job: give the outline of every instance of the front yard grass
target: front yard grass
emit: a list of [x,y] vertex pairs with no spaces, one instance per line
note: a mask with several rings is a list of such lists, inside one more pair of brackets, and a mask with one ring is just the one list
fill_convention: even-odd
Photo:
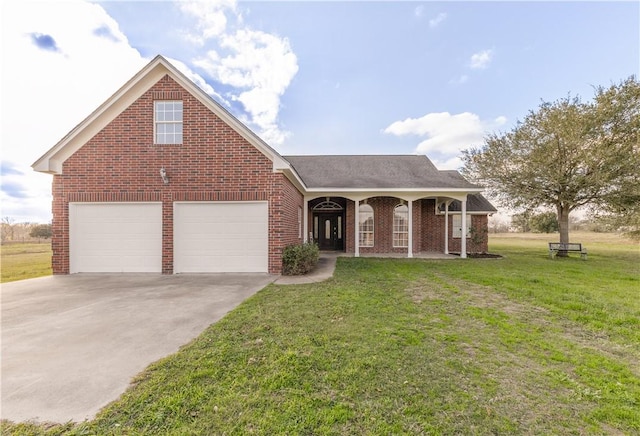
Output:
[[51,263],[52,250],[51,249],[51,241],[41,243],[17,243],[3,244],[0,248],[1,257],[0,258],[1,277],[0,282],[2,283],[19,280],[44,276],[52,274]]
[[252,297],[177,353],[151,365],[121,398],[104,409],[94,421],[77,424],[39,425],[4,423],[6,434],[406,434],[632,434],[640,433],[640,255],[637,244],[590,242],[588,262],[577,257],[549,260],[545,237],[539,240],[492,236],[490,249],[504,259],[443,260],[339,258],[334,278],[322,283],[294,286],[270,286]]

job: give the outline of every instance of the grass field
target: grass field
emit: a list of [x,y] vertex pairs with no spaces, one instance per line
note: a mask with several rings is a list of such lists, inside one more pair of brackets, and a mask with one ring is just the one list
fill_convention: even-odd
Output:
[[0,253],[1,283],[38,277],[52,274],[51,265],[51,243],[49,241],[45,243],[19,243],[3,244],[0,248]]
[[151,365],[122,397],[102,411],[94,421],[79,424],[41,425],[3,423],[8,434],[361,434],[640,434],[640,254],[638,245],[615,237],[581,234],[571,238],[589,248],[589,260],[583,261],[579,256],[550,260],[547,254],[548,235],[491,235],[490,251],[505,255],[502,259],[443,260],[339,258],[334,278],[322,283],[293,286],[269,285],[175,354]]

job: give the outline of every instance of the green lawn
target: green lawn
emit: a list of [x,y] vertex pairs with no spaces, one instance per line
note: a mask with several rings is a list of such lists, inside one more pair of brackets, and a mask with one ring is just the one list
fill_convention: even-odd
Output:
[[620,240],[588,239],[582,239],[589,250],[589,260],[583,262],[579,255],[550,261],[547,256],[547,235],[522,238],[491,236],[490,251],[504,255],[503,259],[444,260],[339,258],[334,278],[323,283],[295,286],[270,286],[252,297],[177,353],[150,366],[121,398],[103,410],[94,421],[75,425],[41,426],[5,424],[3,430],[10,434],[333,434],[632,434],[640,433],[640,255],[637,245]]
[[45,243],[17,243],[3,244],[0,249],[1,257],[1,283],[38,277],[52,274],[51,265],[51,258],[52,254],[50,240]]

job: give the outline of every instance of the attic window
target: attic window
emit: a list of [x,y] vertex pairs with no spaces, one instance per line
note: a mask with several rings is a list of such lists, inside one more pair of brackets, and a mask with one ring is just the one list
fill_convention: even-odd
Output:
[[183,140],[183,101],[160,100],[154,102],[154,144],[182,144]]

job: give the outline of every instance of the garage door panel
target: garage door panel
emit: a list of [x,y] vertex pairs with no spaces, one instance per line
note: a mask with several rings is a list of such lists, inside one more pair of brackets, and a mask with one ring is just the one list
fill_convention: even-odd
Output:
[[70,213],[70,272],[161,272],[162,262],[162,203],[72,203],[69,205]]
[[174,272],[268,272],[268,204],[264,202],[200,202],[198,203],[176,203],[174,209]]

